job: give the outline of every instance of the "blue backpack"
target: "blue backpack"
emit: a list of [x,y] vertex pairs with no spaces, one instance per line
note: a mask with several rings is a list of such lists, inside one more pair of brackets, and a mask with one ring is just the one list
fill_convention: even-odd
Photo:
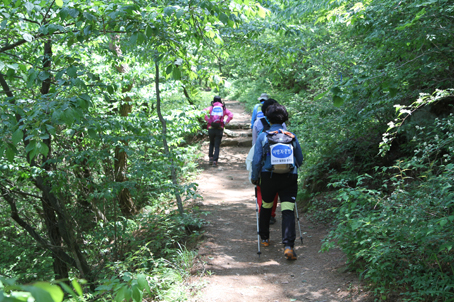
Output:
[[291,133],[287,131],[281,129],[276,131],[266,131],[266,140],[264,140],[263,150],[264,158],[264,168],[269,171],[273,173],[283,174],[291,172],[295,168],[294,149],[295,136]]

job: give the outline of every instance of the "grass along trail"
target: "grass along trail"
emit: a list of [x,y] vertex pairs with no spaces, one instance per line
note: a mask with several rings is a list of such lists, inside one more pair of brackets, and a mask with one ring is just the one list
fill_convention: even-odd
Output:
[[205,233],[204,240],[198,245],[198,255],[203,261],[199,268],[199,273],[206,272],[200,276],[194,276],[191,282],[191,286],[202,289],[190,299],[194,302],[207,302],[220,301],[224,302],[263,301],[271,302],[304,301],[332,302],[339,301],[374,301],[370,296],[363,290],[355,274],[341,271],[345,266],[345,258],[339,250],[320,254],[321,241],[328,231],[325,226],[312,224],[305,218],[305,214],[299,213],[304,243],[299,240],[298,225],[295,248],[298,258],[295,262],[284,260],[281,239],[281,213],[279,204],[276,213],[277,223],[270,227],[270,247],[261,247],[261,257],[257,253],[257,232],[254,187],[248,180],[248,172],[245,167],[245,160],[251,145],[250,115],[245,112],[241,104],[234,101],[226,101],[227,108],[234,113],[234,118],[222,141],[218,167],[208,166],[208,141],[201,142],[204,156],[200,161],[202,172],[197,179],[199,192],[203,197],[200,210],[210,212],[206,219],[209,223],[204,228]]

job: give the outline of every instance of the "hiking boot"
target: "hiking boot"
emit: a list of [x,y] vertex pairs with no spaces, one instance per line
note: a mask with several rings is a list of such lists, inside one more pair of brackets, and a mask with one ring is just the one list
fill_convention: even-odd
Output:
[[285,246],[284,251],[284,255],[287,260],[296,260],[297,258],[296,254],[293,247],[287,246]]
[[217,167],[217,162],[215,161],[213,161],[212,164],[213,167]]
[[276,223],[276,221],[275,217],[271,217],[270,220],[269,224],[271,225]]
[[209,160],[209,165],[212,165],[213,163],[213,157],[210,157]]
[[263,239],[265,240],[261,240],[261,245],[265,247],[268,247],[270,243],[269,244],[269,239]]

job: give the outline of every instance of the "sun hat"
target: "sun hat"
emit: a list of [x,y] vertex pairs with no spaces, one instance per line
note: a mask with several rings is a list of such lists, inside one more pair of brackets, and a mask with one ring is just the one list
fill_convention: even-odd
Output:
[[259,102],[261,100],[267,100],[268,98],[268,94],[264,93],[262,93],[260,97],[258,98]]

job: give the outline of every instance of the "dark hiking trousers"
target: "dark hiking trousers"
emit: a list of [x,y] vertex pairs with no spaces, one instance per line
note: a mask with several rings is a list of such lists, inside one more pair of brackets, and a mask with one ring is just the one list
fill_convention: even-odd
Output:
[[223,134],[223,129],[209,129],[208,131],[210,143],[209,148],[209,155],[210,159],[212,157],[214,161],[218,161],[220,149],[220,146]]
[[262,204],[260,212],[259,225],[259,234],[262,240],[269,239],[270,235],[269,229],[269,225],[274,199],[277,193],[278,194],[281,202],[282,220],[282,242],[285,246],[289,246],[293,247],[296,236],[295,225],[294,205],[296,200],[297,192],[297,174],[281,174],[266,172],[261,172],[260,184],[263,203]]

